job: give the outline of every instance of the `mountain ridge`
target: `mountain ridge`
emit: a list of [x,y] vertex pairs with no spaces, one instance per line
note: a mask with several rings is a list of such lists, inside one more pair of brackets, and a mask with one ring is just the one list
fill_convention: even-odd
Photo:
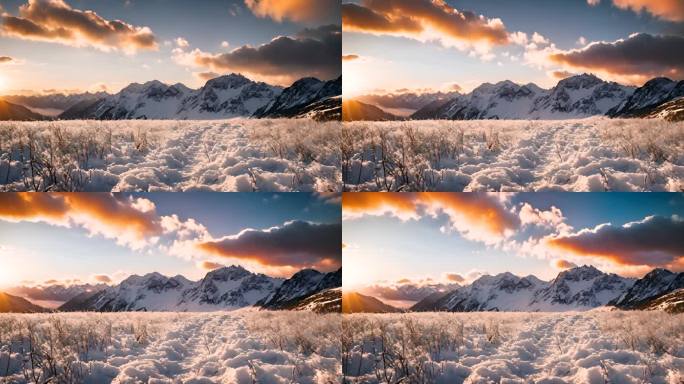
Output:
[[337,109],[341,109],[341,101],[335,102],[335,96],[341,95],[341,77],[326,82],[315,78],[305,78],[298,80],[289,87],[284,88],[250,80],[241,74],[234,73],[210,79],[199,89],[192,89],[180,83],[169,85],[154,79],[145,83],[131,83],[116,94],[108,95],[93,101],[83,101],[75,104],[56,117],[63,120],[78,119],[110,120],[131,119],[158,119],[203,120],[221,119],[237,117],[273,118],[283,117],[292,118],[308,117],[319,120],[330,120],[336,118]]
[[450,311],[459,312],[482,311],[549,311],[586,310],[606,306],[621,309],[643,309],[652,307],[654,302],[666,295],[684,287],[684,272],[677,273],[662,269],[655,269],[639,279],[627,278],[610,273],[605,273],[592,266],[585,265],[562,271],[552,280],[544,281],[532,276],[520,277],[507,272],[492,276],[487,274],[469,284],[438,295],[431,295],[415,303],[409,310],[414,311]]
[[[329,302],[334,299],[329,296],[324,300],[320,298],[312,298],[313,295],[341,286],[341,269],[334,272],[324,273],[312,270],[303,274],[299,272],[287,279],[276,278],[249,271],[240,266],[230,266],[209,271],[201,280],[193,281],[179,275],[170,277],[154,272],[143,275],[131,275],[120,283],[89,295],[83,294],[76,296],[58,308],[59,311],[90,311],[107,312],[130,311],[182,311],[201,312],[234,309],[253,306],[269,309],[300,309],[325,311],[315,304],[329,308],[335,307]],[[295,285],[292,281],[310,288],[288,297],[287,306],[278,306],[263,300],[274,297],[282,285]],[[330,274],[339,276],[339,279],[329,278]],[[305,305],[299,306],[305,300]],[[308,278],[315,275],[315,279]]]

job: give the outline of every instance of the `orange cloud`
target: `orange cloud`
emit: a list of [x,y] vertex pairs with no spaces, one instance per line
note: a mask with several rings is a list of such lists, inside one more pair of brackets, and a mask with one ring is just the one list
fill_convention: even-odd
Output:
[[483,43],[495,45],[501,45],[508,44],[509,40],[508,32],[500,19],[488,19],[483,16],[467,11],[460,11],[452,7],[443,0],[362,0],[361,5],[349,3],[342,5],[342,12],[343,30],[348,31],[381,34],[397,35],[422,40],[437,38],[445,42],[453,40],[463,43]]
[[352,219],[366,215],[383,215],[388,214],[404,220],[417,219],[427,215],[435,216],[444,213],[449,219],[450,226],[466,238],[491,244],[496,243],[512,234],[520,225],[520,220],[517,215],[507,209],[497,195],[477,193],[456,193],[425,192],[421,193],[344,193],[343,198],[343,216],[348,219]]
[[684,231],[684,220],[676,216],[669,217],[655,216],[650,216],[641,221],[628,223],[622,226],[613,226],[609,224],[603,224],[591,229],[585,229],[573,234],[563,235],[547,239],[546,243],[552,248],[568,252],[581,257],[595,257],[609,262],[617,266],[636,267],[640,266],[673,268],[684,265],[684,244],[681,240],[681,235]]
[[0,64],[7,63],[12,61],[14,60],[10,57],[6,56],[0,56]]
[[341,224],[320,224],[303,221],[291,221],[280,226],[264,230],[246,229],[235,235],[198,243],[196,247],[204,252],[217,256],[252,261],[263,266],[280,267],[313,268],[325,270],[331,270],[339,268],[341,264]]
[[112,279],[107,275],[94,275],[93,278],[96,281],[102,283],[111,283],[112,281]]
[[578,265],[567,260],[561,259],[557,259],[553,261],[553,266],[558,269],[564,270],[574,268]]
[[567,71],[561,70],[557,70],[550,73],[553,78],[561,80],[575,75],[577,74]]
[[336,15],[338,18],[339,0],[245,0],[245,4],[257,17],[266,18],[270,18],[276,21],[281,22],[285,20],[290,20],[296,22],[320,22],[329,20]]
[[115,239],[119,244],[129,246],[135,249],[139,249],[155,241],[156,237],[162,234],[163,229],[152,202],[142,198],[125,198],[120,195],[108,193],[47,193],[43,194],[21,193],[2,193],[0,197],[0,220],[17,222],[24,221],[43,222],[54,225],[68,226],[75,224],[84,228],[92,234],[98,234],[110,239]]
[[635,85],[640,85],[654,77],[663,76],[678,79],[684,78],[684,36],[670,36],[652,35],[645,33],[638,33],[613,42],[595,42],[581,49],[551,53],[548,57],[552,63],[562,65],[577,70],[584,70],[593,71],[618,81]]
[[141,50],[156,50],[158,46],[155,35],[148,27],[141,27],[132,25],[119,20],[107,20],[92,11],[82,11],[71,7],[62,0],[30,0],[25,4],[19,7],[19,16],[13,16],[6,13],[1,16],[0,33],[4,35],[23,39],[53,42],[79,47],[84,46],[91,46],[105,51],[114,50],[121,50],[131,53]]
[[460,283],[461,283],[465,282],[465,278],[459,274],[455,273],[449,273],[445,274],[446,279],[449,281]]
[[196,77],[203,81],[208,81],[217,77],[221,76],[220,74],[215,72],[209,71],[205,72],[199,72],[194,74]]
[[684,21],[684,2],[680,0],[612,0],[614,5],[622,9],[629,9],[635,12],[640,13],[644,11],[649,13],[656,17],[669,21],[680,22]]
[[213,270],[225,267],[224,266],[223,264],[205,260],[201,262],[197,265],[202,269],[207,270]]
[[355,54],[350,54],[348,55],[343,55],[342,58],[343,61],[351,61],[358,60],[359,58],[359,56]]

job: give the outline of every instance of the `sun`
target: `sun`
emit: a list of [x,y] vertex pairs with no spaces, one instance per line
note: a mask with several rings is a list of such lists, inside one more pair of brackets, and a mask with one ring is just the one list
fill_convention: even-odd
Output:
[[351,62],[353,63],[343,63],[343,96],[347,98],[351,97],[355,97],[361,95],[365,90],[365,81],[358,64]]

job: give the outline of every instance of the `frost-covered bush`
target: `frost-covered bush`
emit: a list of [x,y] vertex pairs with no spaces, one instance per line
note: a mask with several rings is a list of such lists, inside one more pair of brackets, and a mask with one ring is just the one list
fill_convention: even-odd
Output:
[[[326,384],[339,383],[341,375],[339,333],[341,316],[317,314],[305,312],[274,312],[246,309],[231,312],[193,313],[66,313],[44,314],[0,314],[0,383],[175,383],[179,382],[252,384],[257,383],[297,383]],[[281,343],[274,335],[282,336]]]
[[558,190],[579,191],[684,191],[684,123],[649,119],[634,119],[624,120],[595,117],[581,120],[543,121],[510,120],[371,122],[353,122],[344,125],[341,134],[341,165],[345,191],[481,191]]
[[342,326],[342,368],[345,383],[470,383],[493,382],[604,383],[680,383],[684,378],[684,314],[674,315],[656,311],[640,312],[605,311],[597,310],[583,313],[499,313],[495,312],[455,313],[360,314],[345,315]]
[[177,191],[200,190],[235,191],[339,191],[341,180],[337,142],[339,123],[320,123],[304,119],[254,120],[245,119],[219,121],[62,121],[50,122],[0,123],[0,191]]

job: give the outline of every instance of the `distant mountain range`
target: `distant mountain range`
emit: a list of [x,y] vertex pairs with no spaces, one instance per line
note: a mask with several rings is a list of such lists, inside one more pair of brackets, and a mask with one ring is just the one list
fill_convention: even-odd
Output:
[[[560,272],[553,280],[546,282],[531,275],[520,277],[507,272],[493,276],[487,275],[481,277],[471,283],[447,292],[434,293],[413,305],[408,311],[443,311],[462,312],[485,311],[545,311],[549,312],[572,311],[581,311],[604,306],[610,306],[622,309],[659,309],[671,312],[682,312],[684,308],[684,273],[674,273],[664,269],[655,269],[640,279],[625,278],[614,274],[605,273],[591,266],[582,266]],[[378,304],[365,299],[360,303],[371,302],[370,307],[355,308],[357,312],[374,312],[373,308],[379,308]],[[343,308],[348,304],[343,302]]]
[[342,313],[389,313],[402,312],[402,310],[384,303],[376,298],[358,293],[359,292],[343,292]]
[[32,313],[47,312],[48,310],[39,306],[33,304],[29,301],[23,298],[16,296],[11,295],[0,291],[0,313],[6,313],[10,312],[21,313]]
[[107,120],[136,119],[176,119],[185,120],[192,119],[203,120],[239,117],[272,118],[311,118],[317,120],[339,120],[341,116],[341,77],[328,81],[323,81],[313,78],[302,78],[286,88],[253,81],[239,74],[232,74],[211,79],[200,89],[191,89],[180,83],[169,85],[155,80],[142,84],[132,83],[114,95],[101,93],[66,96],[62,95],[53,95],[26,97],[20,96],[8,96],[3,99],[11,101],[13,109],[4,115],[0,103],[0,120],[37,120],[50,118],[25,109],[32,114],[16,108],[20,103],[30,108],[63,109],[55,118],[63,120],[84,119]]
[[[495,84],[485,83],[466,94],[458,94],[450,98],[436,99],[426,104],[407,118],[416,120],[431,119],[465,120],[482,119],[508,119],[555,120],[579,118],[602,115],[624,118],[639,117],[654,117],[677,121],[682,119],[684,112],[682,108],[684,92],[684,81],[675,81],[665,78],[654,78],[638,88],[625,86],[612,82],[606,82],[591,74],[583,74],[563,79],[552,89],[544,89],[532,83],[521,85],[507,80]],[[374,120],[373,115],[356,114],[352,120]],[[378,120],[389,120],[385,115]]]
[[[73,292],[76,294],[57,309],[59,311],[89,311],[108,312],[131,311],[192,311],[200,312],[226,310],[255,306],[269,309],[308,310],[318,312],[340,311],[341,307],[341,269],[328,273],[323,273],[310,269],[300,271],[288,279],[275,278],[250,272],[239,266],[230,266],[208,272],[205,277],[198,281],[192,281],[180,275],[170,277],[154,272],[143,276],[135,275],[128,277],[119,284],[92,291]],[[28,307],[24,303],[32,304],[26,300],[16,297],[26,303],[12,301],[13,305],[8,305],[5,312],[46,311],[38,306]]]

